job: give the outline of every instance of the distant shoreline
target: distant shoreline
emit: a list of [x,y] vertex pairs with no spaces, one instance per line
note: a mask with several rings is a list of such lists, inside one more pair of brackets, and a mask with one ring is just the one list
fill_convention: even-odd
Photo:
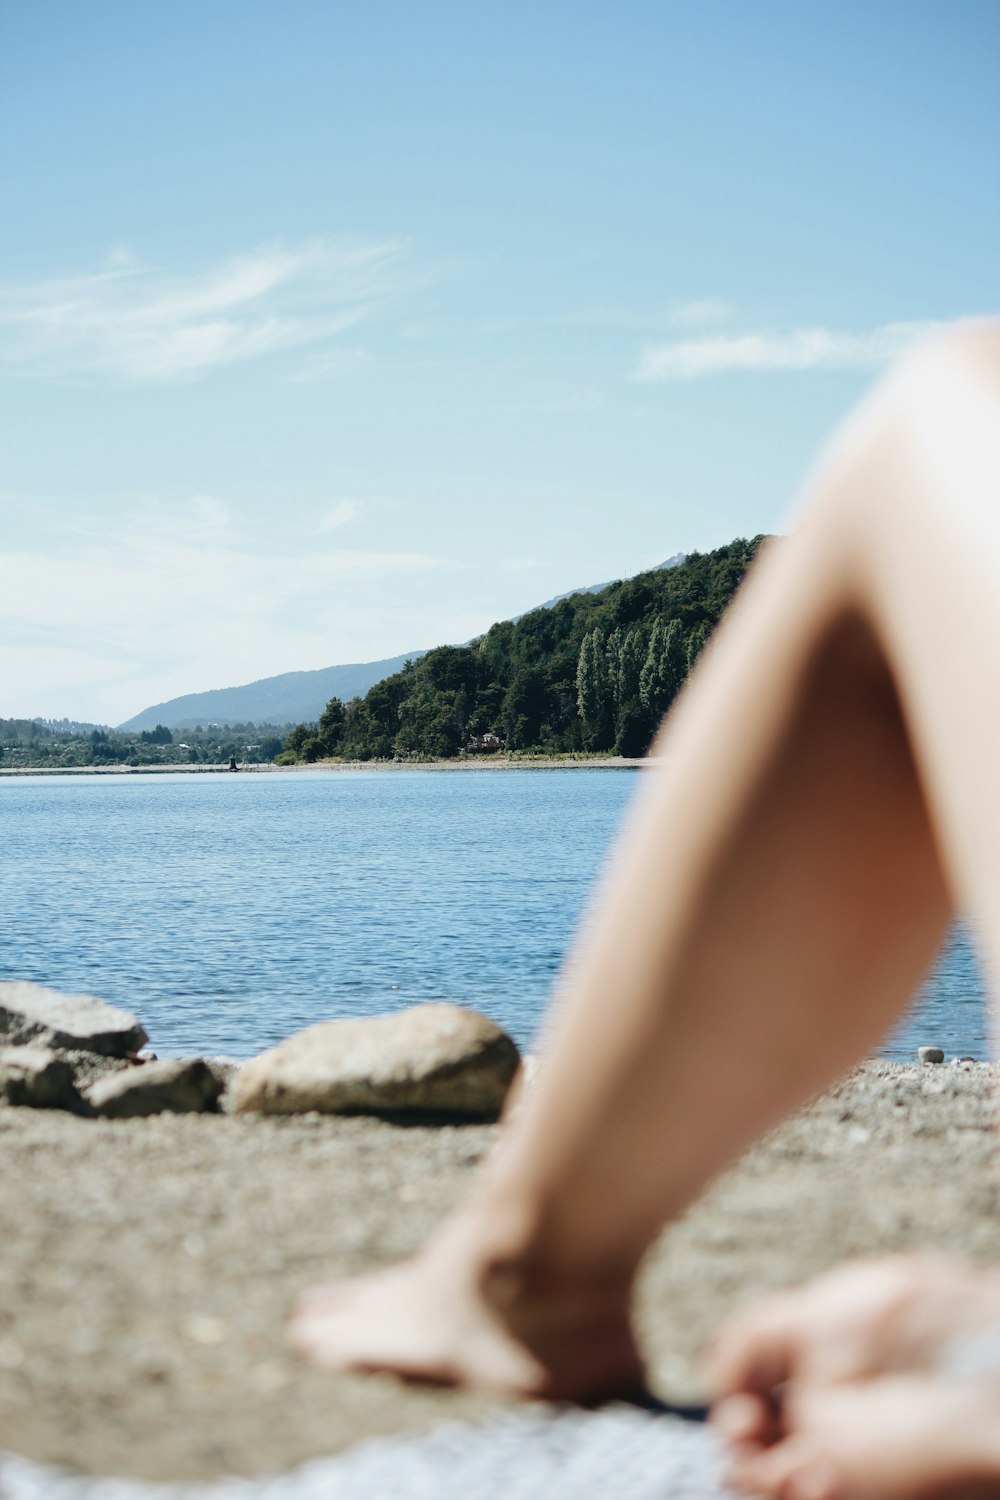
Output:
[[551,756],[485,757],[420,761],[341,761],[333,760],[287,766],[264,763],[245,767],[234,773],[226,763],[134,766],[122,765],[65,767],[0,767],[0,777],[111,776],[181,774],[231,774],[337,772],[377,771],[394,773],[431,771],[496,772],[523,770],[599,769],[616,770],[650,768],[661,762],[659,757],[630,758],[610,756],[581,757],[567,756]]

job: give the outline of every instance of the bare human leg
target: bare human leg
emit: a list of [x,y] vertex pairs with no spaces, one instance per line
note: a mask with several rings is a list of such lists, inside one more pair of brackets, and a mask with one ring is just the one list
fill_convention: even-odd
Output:
[[[870,402],[831,455],[793,538],[774,545],[744,589],[655,747],[665,760],[638,797],[615,861],[566,968],[540,1082],[515,1118],[472,1199],[410,1265],[304,1298],[293,1325],[294,1342],[318,1363],[337,1368],[384,1367],[436,1379],[469,1381],[510,1391],[591,1398],[639,1383],[642,1373],[627,1309],[636,1266],[658,1229],[757,1134],[833,1078],[881,1035],[914,989],[957,902],[984,919],[988,945],[1000,955],[1000,911],[993,849],[1000,847],[1000,800],[991,790],[1000,701],[980,688],[1000,676],[1000,540],[989,505],[997,483],[997,335],[975,329],[915,359]],[[928,579],[936,583],[938,610],[928,608]]]

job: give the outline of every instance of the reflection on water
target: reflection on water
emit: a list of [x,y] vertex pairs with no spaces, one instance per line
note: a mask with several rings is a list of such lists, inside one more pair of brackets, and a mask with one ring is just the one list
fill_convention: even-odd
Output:
[[[558,965],[638,773],[600,770],[393,772],[0,779],[0,978],[27,977],[67,990],[89,990],[137,1011],[162,1053],[223,1052],[244,1056],[317,1019],[385,1010],[419,1000],[445,998],[473,1004],[490,1013],[526,1045],[534,1034]],[[981,980],[967,935],[956,933],[912,1017],[886,1046],[886,1056],[912,1056],[917,1044],[935,1041],[950,1054],[988,1056]]]

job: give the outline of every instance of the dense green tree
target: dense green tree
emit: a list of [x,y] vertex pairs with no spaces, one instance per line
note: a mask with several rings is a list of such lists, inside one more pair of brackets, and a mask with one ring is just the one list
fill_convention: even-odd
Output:
[[317,737],[322,743],[324,756],[330,756],[336,754],[347,723],[347,715],[344,703],[337,697],[333,697],[329,702],[319,720],[317,732]]
[[458,689],[436,690],[431,682],[416,683],[415,690],[399,705],[399,727],[393,741],[393,751],[400,756],[417,755],[435,758],[452,758],[463,746],[464,723],[459,704],[461,693]]
[[486,734],[497,736],[511,750],[616,749],[620,754],[640,755],[680,687],[688,669],[735,590],[761,538],[739,540],[708,554],[692,554],[680,565],[613,584],[596,593],[579,593],[511,621],[500,622],[466,647],[438,647],[346,706],[331,704],[315,730],[296,730],[281,755],[298,759],[309,737],[322,741],[326,752],[361,759],[419,755],[456,755]]
[[614,749],[617,754],[632,757],[642,754],[648,742],[650,730],[649,717],[641,701],[639,691],[641,671],[645,654],[643,636],[638,628],[623,630],[618,626],[610,639],[616,642],[615,657],[611,665],[614,689],[614,724],[615,728]]
[[644,643],[642,633],[637,629],[629,629],[622,637],[617,657],[615,685],[616,689],[616,708],[620,708],[637,698],[644,655]]
[[651,738],[649,715],[637,697],[625,704],[618,715],[614,748],[615,754],[629,758],[637,758],[645,754]]
[[285,747],[297,753],[301,751],[306,741],[313,737],[313,732],[307,724],[301,723],[292,729],[285,741]]
[[707,624],[703,622],[693,629],[688,635],[685,646],[686,668],[689,673],[700,654],[710,634],[710,630]]
[[[70,721],[21,721],[0,719],[0,758],[6,766],[26,768],[40,766],[56,769],[112,765],[149,766],[198,763],[216,764],[227,760],[232,752],[251,763],[272,760],[286,737],[286,726],[269,727],[269,734],[261,735],[253,724],[238,724],[224,730],[218,727],[172,730],[162,725],[143,731],[118,730]],[[307,737],[315,732],[302,725],[302,735]],[[298,759],[298,752],[291,752],[292,760]]]
[[546,674],[540,666],[521,666],[515,674],[505,695],[502,709],[506,744],[510,749],[528,749],[540,746],[543,726],[549,716],[549,695]]
[[467,724],[467,733],[470,739],[488,734],[501,735],[503,727],[503,704],[505,693],[501,683],[494,680],[489,682],[477,693],[476,704],[469,716]]
[[584,636],[578,657],[576,678],[578,712],[583,721],[585,742],[592,749],[605,750],[610,748],[614,735],[617,664],[616,654],[621,635],[614,633],[609,644],[601,627],[596,627]]
[[672,703],[684,679],[686,668],[682,628],[678,619],[666,621],[659,617],[653,626],[646,655],[640,675],[639,691],[641,703],[652,726],[657,723]]

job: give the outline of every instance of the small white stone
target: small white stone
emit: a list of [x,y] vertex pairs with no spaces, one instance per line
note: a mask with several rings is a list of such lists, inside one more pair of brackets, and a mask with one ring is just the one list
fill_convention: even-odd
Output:
[[184,1333],[190,1341],[203,1345],[221,1344],[229,1335],[229,1328],[225,1321],[220,1318],[209,1315],[189,1317],[184,1324]]
[[257,1392],[266,1395],[284,1388],[290,1383],[291,1377],[289,1371],[275,1359],[259,1363],[251,1367],[249,1374],[250,1383]]
[[0,1368],[13,1371],[18,1369],[24,1364],[24,1351],[20,1344],[12,1337],[6,1337],[0,1340]]

